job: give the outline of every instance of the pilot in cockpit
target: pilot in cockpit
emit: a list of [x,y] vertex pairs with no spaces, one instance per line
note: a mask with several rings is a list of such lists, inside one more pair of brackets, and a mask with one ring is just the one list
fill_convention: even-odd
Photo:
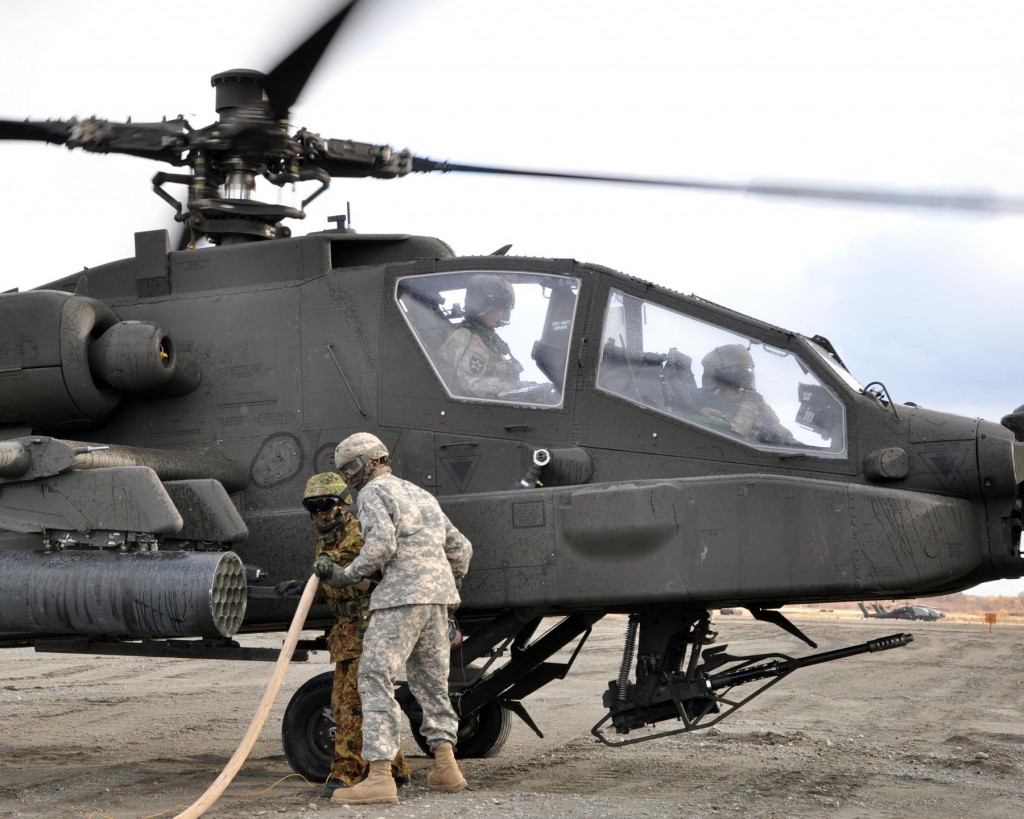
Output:
[[477,398],[493,398],[520,388],[523,367],[511,353],[509,346],[496,332],[496,328],[508,325],[515,302],[515,292],[511,284],[496,274],[477,274],[471,278],[467,286],[465,300],[465,318],[448,336],[441,348],[440,355],[447,381],[453,394]]
[[791,432],[781,423],[775,412],[755,387],[753,357],[743,344],[730,344],[716,347],[703,358],[702,387],[693,396],[701,414],[741,436],[764,443],[777,444],[799,444]]

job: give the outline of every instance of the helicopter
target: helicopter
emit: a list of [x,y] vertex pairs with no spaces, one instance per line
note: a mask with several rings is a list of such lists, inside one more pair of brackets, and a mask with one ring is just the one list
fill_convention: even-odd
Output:
[[[340,216],[329,229],[292,237],[288,227],[338,177],[398,178],[419,172],[523,174],[519,169],[436,161],[382,145],[321,136],[291,124],[288,111],[355,3],[348,5],[268,72],[229,69],[213,76],[218,121],[198,129],[184,118],[134,123],[96,119],[0,121],[0,138],[61,143],[100,153],[119,152],[172,165],[153,179],[189,246],[204,238],[212,247],[185,250],[163,229],[137,232],[133,254],[0,299],[4,438],[0,443],[0,640],[52,650],[256,659],[235,637],[285,627],[291,605],[273,594],[273,583],[308,571],[308,522],[296,500],[307,475],[333,467],[333,446],[352,431],[371,430],[389,445],[397,473],[430,490],[476,548],[459,617],[467,638],[453,662],[452,693],[461,717],[459,754],[478,757],[500,751],[514,714],[539,733],[522,701],[569,671],[594,622],[609,613],[628,614],[626,647],[594,736],[613,745],[712,726],[797,668],[908,644],[906,633],[805,657],[729,655],[724,645],[707,648],[711,608],[740,607],[815,646],[779,609],[787,604],[949,593],[989,580],[1022,576],[1020,486],[1024,473],[1021,413],[1009,413],[1002,424],[896,403],[885,384],[859,384],[827,337],[801,334],[595,264],[494,253],[458,257],[441,238],[356,231]],[[496,281],[514,293],[503,337],[522,370],[516,383],[484,395],[459,382],[445,355],[445,342],[472,314],[473,288]],[[296,770],[316,776],[327,760],[326,679],[320,674],[295,693],[284,720],[285,751]],[[719,377],[739,356],[750,380],[733,387],[770,405],[778,426],[732,423],[723,410]],[[826,199],[858,196],[911,205],[892,194],[672,180],[680,186]],[[297,207],[252,198],[256,178],[315,188]],[[997,200],[959,198],[961,206],[1003,207]],[[643,733],[664,722],[682,723],[681,729]],[[188,190],[185,204],[166,192],[177,185]],[[403,701],[415,726],[415,702]]]
[[894,619],[917,620],[932,622],[945,617],[945,614],[935,607],[921,604],[910,604],[887,610],[881,603],[875,602],[873,606],[874,612],[870,612],[862,602],[858,604],[865,618],[878,619]]

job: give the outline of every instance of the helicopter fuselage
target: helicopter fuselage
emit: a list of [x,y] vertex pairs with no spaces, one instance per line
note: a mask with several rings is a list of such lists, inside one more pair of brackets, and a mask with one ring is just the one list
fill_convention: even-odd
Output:
[[[80,438],[96,445],[159,449],[179,454],[215,451],[245,476],[228,490],[248,532],[230,547],[268,583],[306,574],[311,550],[308,521],[297,501],[309,474],[333,468],[334,445],[355,430],[372,430],[390,446],[395,472],[433,492],[476,550],[463,593],[467,614],[533,606],[554,612],[595,609],[629,612],[652,607],[776,606],[794,602],[876,599],[944,593],[1022,573],[1013,434],[1001,425],[911,406],[897,406],[860,389],[819,343],[707,302],[577,261],[494,256],[457,258],[436,238],[328,232],[290,240],[168,253],[164,232],[138,234],[136,257],[93,269],[44,288],[63,301],[54,322],[98,303],[120,322],[158,326],[199,377],[185,389],[147,388],[130,392],[110,384],[118,360],[91,374],[93,401],[72,383],[91,363],[65,346],[50,363],[62,400],[37,387],[45,407],[23,397],[33,352],[61,334],[41,316],[7,324],[5,376],[21,378],[21,399],[8,398],[3,410],[10,433]],[[543,399],[521,397],[539,385],[488,396],[459,394],[429,333],[449,333],[464,313],[449,297],[471,274],[502,277],[542,293],[532,350]],[[742,342],[769,363],[792,362],[795,415],[778,413],[786,438],[745,435],[683,393],[701,394],[671,372],[672,354],[692,371],[712,339]],[[271,600],[250,599],[243,630],[280,622],[288,606]],[[31,306],[31,292],[4,295],[11,313]],[[673,349],[651,349],[669,337]],[[793,437],[798,421],[810,432]],[[86,346],[99,330],[84,330]]]

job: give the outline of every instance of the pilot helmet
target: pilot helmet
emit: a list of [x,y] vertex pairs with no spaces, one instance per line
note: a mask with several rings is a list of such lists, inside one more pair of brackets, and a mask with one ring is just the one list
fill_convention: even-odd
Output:
[[500,310],[500,326],[504,326],[509,323],[511,311],[515,304],[515,291],[511,284],[499,276],[492,274],[477,274],[470,279],[467,288],[465,300],[465,311],[468,316],[479,320],[492,311]]
[[754,361],[747,348],[741,344],[732,344],[716,347],[702,359],[703,372],[702,377],[702,389],[713,390],[721,388],[730,388],[738,390],[754,389]]
[[359,432],[348,437],[339,443],[335,451],[335,465],[346,482],[351,486],[360,488],[365,478],[364,470],[368,462],[377,458],[385,458],[389,456],[389,451],[379,438],[369,433]]

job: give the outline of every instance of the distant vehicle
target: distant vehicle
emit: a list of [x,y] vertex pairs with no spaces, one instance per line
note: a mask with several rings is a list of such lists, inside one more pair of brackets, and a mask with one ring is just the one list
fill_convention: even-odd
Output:
[[863,602],[858,604],[865,618],[897,619],[912,620],[934,621],[946,617],[943,612],[934,607],[920,604],[906,605],[889,610],[877,602],[873,604],[874,613],[868,611]]

